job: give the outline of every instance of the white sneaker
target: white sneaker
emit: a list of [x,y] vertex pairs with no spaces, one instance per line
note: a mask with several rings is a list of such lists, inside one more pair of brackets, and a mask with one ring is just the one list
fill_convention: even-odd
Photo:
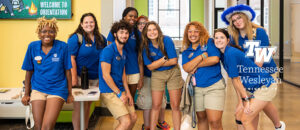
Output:
[[285,130],[286,126],[284,122],[282,121],[280,121],[281,127],[279,128],[275,128],[275,130]]

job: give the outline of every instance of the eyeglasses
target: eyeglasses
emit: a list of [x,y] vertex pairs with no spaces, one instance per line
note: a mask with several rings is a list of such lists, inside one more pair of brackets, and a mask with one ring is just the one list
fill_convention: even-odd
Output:
[[242,16],[237,16],[236,19],[232,19],[232,23],[234,23],[242,18],[240,17]]
[[51,30],[42,30],[41,32],[42,34],[46,34],[48,32],[50,34],[55,34],[55,31]]

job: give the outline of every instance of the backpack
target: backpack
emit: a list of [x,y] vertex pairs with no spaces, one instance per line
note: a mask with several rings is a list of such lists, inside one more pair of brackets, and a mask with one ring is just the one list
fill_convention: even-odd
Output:
[[75,34],[78,36],[78,42],[79,48],[81,46],[83,42],[83,38],[82,34],[78,33]]

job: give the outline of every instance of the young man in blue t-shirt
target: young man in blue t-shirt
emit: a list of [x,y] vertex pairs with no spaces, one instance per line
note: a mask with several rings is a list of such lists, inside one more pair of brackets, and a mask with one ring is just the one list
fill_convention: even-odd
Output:
[[115,22],[112,27],[111,32],[115,38],[115,41],[104,49],[100,57],[99,74],[99,88],[101,93],[100,97],[103,102],[107,107],[112,114],[119,122],[118,126],[114,129],[132,129],[137,119],[137,116],[135,112],[133,99],[130,93],[127,82],[125,71],[125,66],[127,55],[126,51],[124,50],[124,46],[127,42],[131,30],[129,24],[126,22],[121,20],[120,22]]

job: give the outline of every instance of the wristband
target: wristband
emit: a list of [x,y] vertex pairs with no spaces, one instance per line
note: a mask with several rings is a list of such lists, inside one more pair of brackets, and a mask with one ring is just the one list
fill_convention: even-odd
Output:
[[242,101],[246,102],[250,101],[251,98],[254,98],[254,96],[252,96],[248,97],[242,98]]
[[248,97],[244,98],[242,98],[242,101],[245,102],[249,102],[250,100],[250,98]]
[[122,92],[120,91],[117,95],[118,99],[119,98],[122,96]]
[[203,59],[206,59],[207,57],[203,52],[202,55]]

